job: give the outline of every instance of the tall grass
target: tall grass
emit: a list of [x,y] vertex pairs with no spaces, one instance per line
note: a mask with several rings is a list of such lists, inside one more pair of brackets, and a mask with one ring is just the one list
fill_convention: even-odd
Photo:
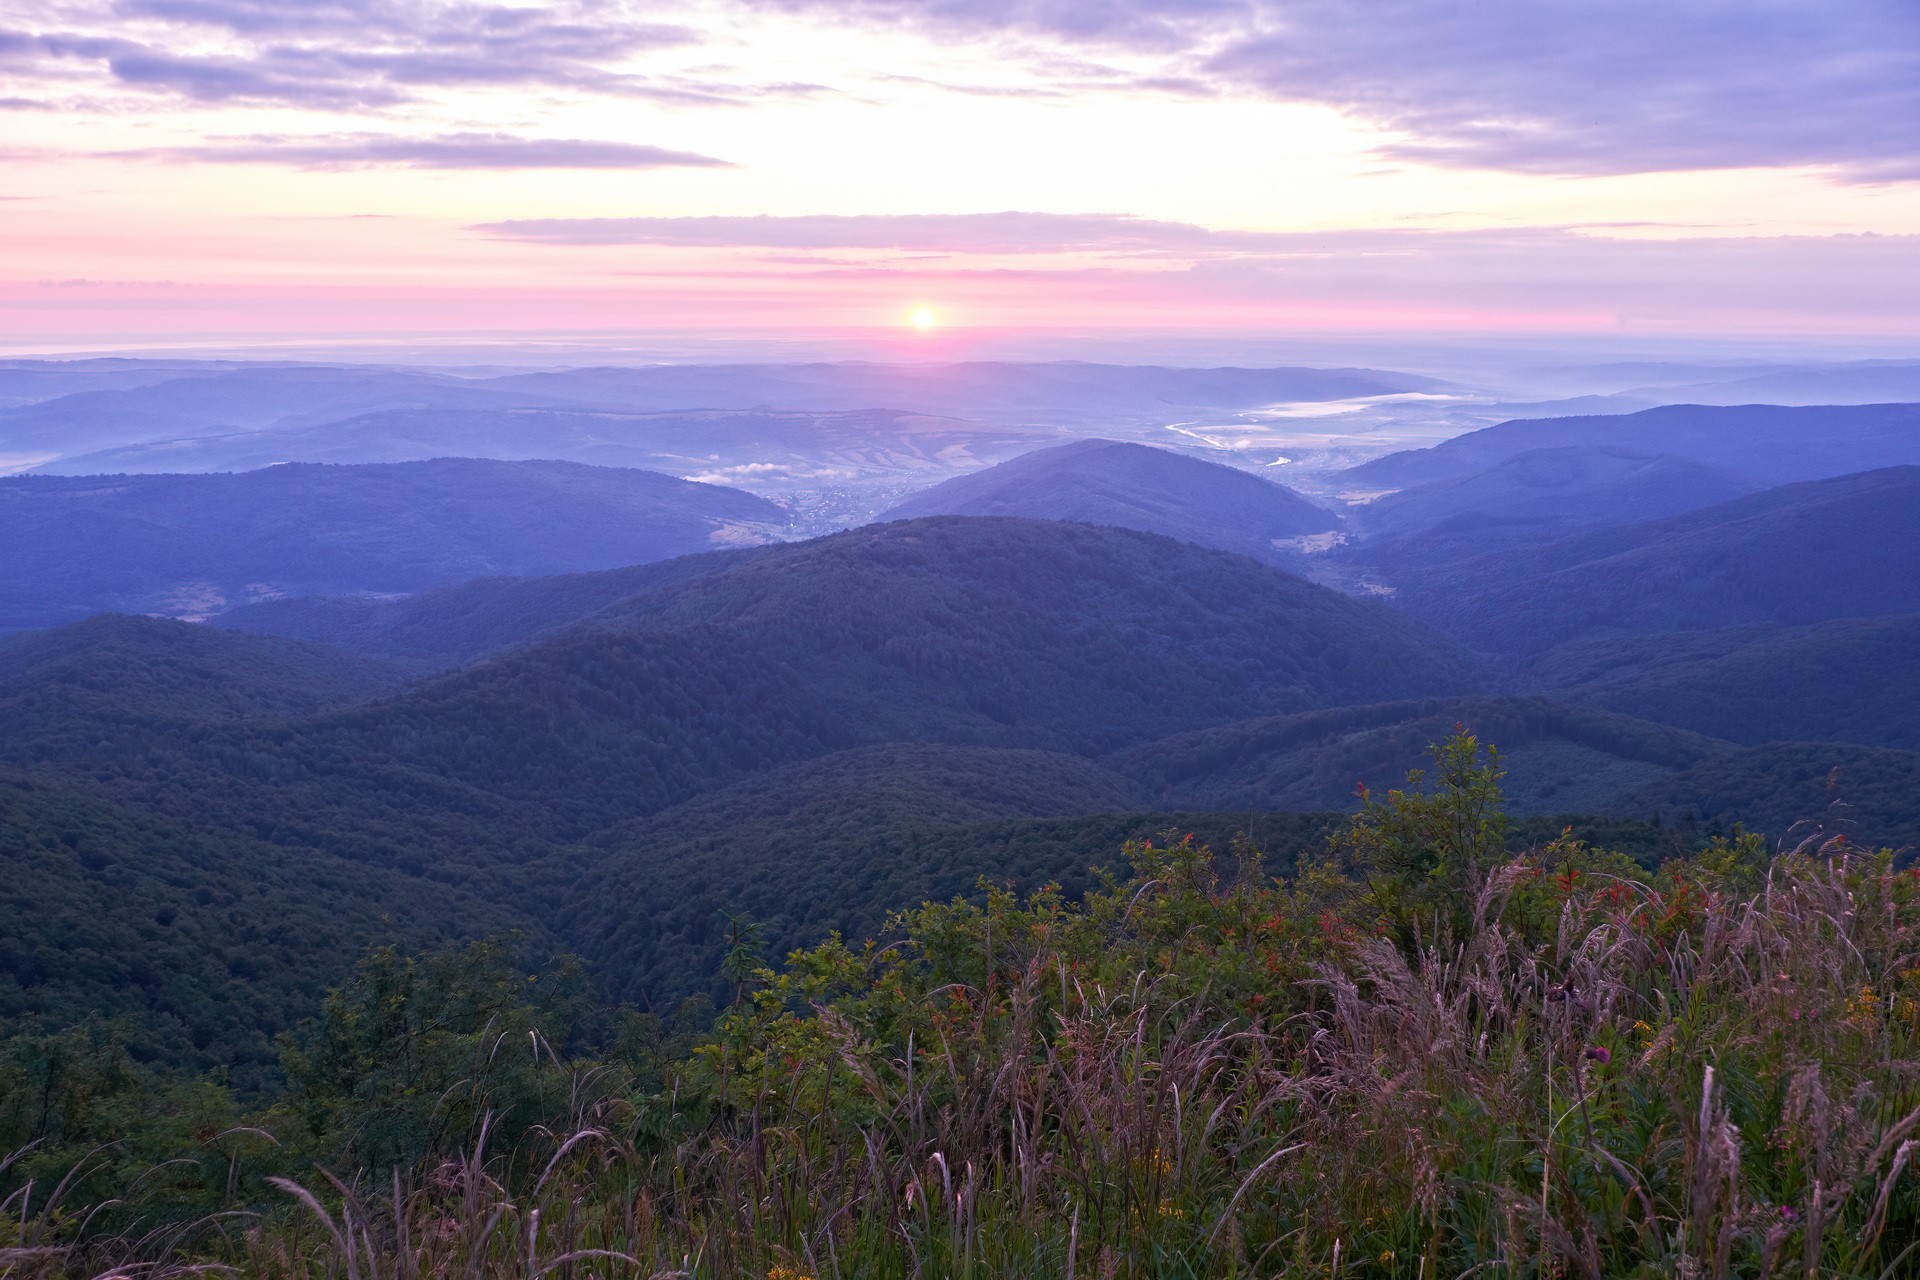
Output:
[[1279,885],[1249,856],[1223,859],[1181,840],[1131,849],[1135,874],[1071,904],[1049,889],[926,906],[898,917],[888,945],[829,943],[754,976],[708,1040],[648,1089],[601,1064],[571,1063],[549,1116],[499,1149],[486,1124],[464,1150],[376,1174],[285,1177],[252,1216],[201,1222],[173,1237],[91,1239],[71,1218],[57,1225],[16,1191],[0,1229],[0,1274],[56,1276],[208,1264],[260,1276],[395,1280],[423,1277],[1086,1277],[1891,1277],[1920,1274],[1920,1053],[1920,877],[1834,840],[1771,855],[1747,837],[1648,876],[1622,860],[1563,841],[1512,860],[1492,855],[1491,766],[1457,757],[1434,792],[1372,801],[1338,856]]

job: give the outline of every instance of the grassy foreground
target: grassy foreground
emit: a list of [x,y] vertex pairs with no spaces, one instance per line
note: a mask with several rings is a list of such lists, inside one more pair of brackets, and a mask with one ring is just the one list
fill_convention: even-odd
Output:
[[1896,1277],[1920,1273],[1920,874],[1838,841],[1777,854],[1742,836],[1649,875],[1629,860],[1567,839],[1509,858],[1492,754],[1460,736],[1437,749],[1434,776],[1369,802],[1321,862],[1276,883],[1249,849],[1222,856],[1179,838],[1128,847],[1131,871],[1078,901],[999,887],[897,916],[883,944],[831,941],[771,971],[755,962],[751,927],[735,926],[732,1002],[709,1032],[591,1010],[565,967],[528,975],[490,945],[413,960],[377,951],[287,1054],[285,1096],[244,1115],[215,1085],[77,1088],[110,1054],[70,1052],[58,1087],[19,1052],[0,1081],[0,1123],[22,1149],[0,1173],[0,1276],[153,1276],[222,1268],[251,1276],[411,1280],[415,1277],[1088,1277]]

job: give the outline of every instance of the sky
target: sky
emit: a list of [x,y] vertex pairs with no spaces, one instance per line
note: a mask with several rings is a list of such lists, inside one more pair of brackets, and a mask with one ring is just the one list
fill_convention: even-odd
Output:
[[1905,0],[737,0],[687,4],[505,4],[404,0],[12,0],[0,8],[0,342],[12,350],[208,340],[638,331],[807,335],[846,329],[898,330],[905,344],[969,332],[1393,333],[1906,340],[1920,327],[1920,4]]

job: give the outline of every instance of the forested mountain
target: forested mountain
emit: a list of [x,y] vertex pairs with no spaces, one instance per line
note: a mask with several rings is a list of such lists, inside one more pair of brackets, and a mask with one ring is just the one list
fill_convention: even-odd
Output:
[[1764,404],[1730,406],[1668,405],[1624,415],[1515,420],[1462,435],[1426,449],[1398,452],[1343,472],[1341,479],[1355,490],[1402,488],[1481,472],[1524,452],[1559,447],[1599,447],[1674,457],[1729,470],[1771,485],[1824,478],[1870,469],[1920,463],[1920,404],[1886,404],[1792,407]]
[[766,540],[788,523],[783,510],[748,493],[643,471],[590,467],[564,462],[507,463],[446,458],[420,463],[353,466],[286,465],[237,474],[63,477],[22,475],[0,479],[0,538],[10,549],[9,571],[0,589],[0,630],[52,625],[110,609],[199,618],[252,599],[320,593],[402,593],[478,575],[600,569],[676,556],[733,542]]
[[1142,445],[1098,439],[1088,439],[1031,452],[976,473],[957,477],[913,495],[877,518],[883,521],[938,515],[1009,516],[1073,521],[1132,528],[1271,561],[1285,558],[1284,541],[1336,529],[1340,518],[1283,487],[1238,469]]
[[207,620],[214,627],[302,639],[437,669],[455,666],[570,625],[618,601],[720,571],[746,558],[771,553],[771,548],[756,548],[704,553],[615,570],[523,578],[485,578],[434,589],[398,599],[355,597],[292,597],[235,608]]
[[1823,740],[1920,750],[1920,616],[1843,619],[1801,627],[1759,626],[1570,642],[1541,656],[1529,669],[1529,683],[1556,696],[1745,743]]
[[1666,520],[1604,528],[1461,562],[1446,572],[1410,570],[1390,576],[1404,605],[1469,643],[1503,653],[1536,653],[1573,639],[1762,624],[1799,625],[1841,618],[1920,612],[1920,467],[1895,467],[1772,489]]
[[1670,516],[1736,498],[1766,486],[1731,469],[1666,455],[1644,454],[1600,446],[1567,446],[1526,451],[1505,459],[1485,470],[1405,488],[1353,509],[1353,520],[1375,535],[1417,536],[1440,526],[1453,533],[1495,528],[1537,536],[1540,531],[1560,531],[1585,525],[1626,523]]
[[[927,741],[1091,752],[1243,716],[1472,688],[1480,678],[1475,665],[1433,634],[1374,602],[1354,601],[1253,561],[1132,531],[1052,522],[948,517],[876,526],[741,557],[726,569],[610,605],[571,632],[430,682],[379,707],[343,713],[311,732],[596,823],[651,810],[760,769],[855,746],[892,741]],[[495,725],[516,726],[511,742],[493,736]]]
[[597,835],[566,860],[566,899],[554,926],[631,998],[689,995],[710,983],[725,913],[746,913],[767,927],[767,955],[779,955],[836,927],[851,937],[872,933],[898,904],[970,893],[978,876],[1015,877],[1032,886],[1063,875],[1084,881],[1088,863],[1062,863],[1043,850],[997,846],[990,852],[952,838],[955,832],[1003,819],[1140,812],[1151,807],[1146,788],[1080,757],[1025,750],[894,744],[846,751],[768,772]]
[[1246,715],[1475,688],[1478,667],[1421,626],[1246,559],[1129,530],[1007,519],[942,518],[877,526],[811,542],[714,556],[722,567],[701,577],[665,565],[657,588],[623,598],[563,631],[367,705],[301,718],[210,725],[192,734],[112,702],[47,720],[23,719],[0,735],[0,757],[91,778],[127,803],[469,885],[494,880],[561,840],[648,813],[771,768],[858,746],[907,741],[1095,752]]
[[405,668],[361,654],[276,637],[223,633],[173,620],[101,614],[59,629],[0,637],[0,741],[44,738],[65,731],[84,732],[104,718],[194,721],[300,714],[361,701],[400,686],[409,674]]
[[[1907,618],[1558,650],[1531,673],[1538,686],[1591,705],[1485,694],[1495,678],[1481,661],[1387,602],[1349,598],[1248,558],[1129,528],[1005,517],[938,516],[873,525],[813,541],[732,549],[597,572],[466,581],[399,599],[287,599],[233,611],[219,628],[116,615],[0,640],[0,764],[12,771],[4,835],[24,871],[0,905],[12,946],[0,956],[0,1009],[51,1026],[87,1007],[136,1019],[143,1052],[195,1062],[229,1061],[266,1080],[269,1042],[364,943],[391,936],[407,943],[516,926],[587,956],[607,989],[645,1004],[716,989],[725,910],[750,913],[772,955],[838,927],[863,936],[903,904],[970,892],[979,874],[1083,889],[1121,841],[1182,827],[1223,843],[1249,830],[1285,866],[1323,848],[1333,811],[1352,808],[1356,782],[1388,788],[1459,725],[1503,747],[1514,809],[1526,815],[1661,815],[1675,835],[1631,831],[1638,852],[1684,847],[1704,824],[1756,823],[1778,838],[1800,817],[1831,815],[1825,779],[1834,766],[1861,840],[1920,836],[1912,795],[1920,755],[1806,741],[1748,749],[1702,735],[1807,737],[1823,696],[1860,709],[1832,733],[1894,743],[1905,704],[1842,672],[1905,670]],[[1920,468],[1899,468],[1761,493],[1666,520],[1600,529],[1524,551],[1539,586],[1639,555],[1678,567],[1628,574],[1610,604],[1592,577],[1521,622],[1485,582],[1433,579],[1488,627],[1599,626],[1580,607],[1641,626],[1712,597],[1818,604],[1823,591],[1883,602],[1901,591]],[[1743,691],[1775,717],[1734,735]],[[1789,696],[1765,693],[1818,663],[1826,673]]]
[[1181,733],[1111,755],[1104,763],[1150,787],[1161,803],[1197,809],[1334,810],[1351,807],[1359,785],[1380,789],[1398,785],[1410,769],[1421,768],[1429,746],[1459,727],[1499,746],[1506,775],[1502,786],[1515,813],[1611,813],[1620,793],[1690,765],[1727,746],[1699,735],[1635,719],[1532,698],[1479,697],[1417,700],[1259,718]]
[[324,992],[369,944],[392,942],[413,948],[532,922],[446,885],[428,885],[396,872],[347,861],[323,849],[287,849],[243,834],[115,805],[79,786],[0,771],[0,1021],[12,1032],[66,1027],[92,1019],[122,1019],[114,1037],[140,1060],[188,1074],[223,1066],[245,1090],[267,1087],[277,1076],[276,1036],[312,1014]]

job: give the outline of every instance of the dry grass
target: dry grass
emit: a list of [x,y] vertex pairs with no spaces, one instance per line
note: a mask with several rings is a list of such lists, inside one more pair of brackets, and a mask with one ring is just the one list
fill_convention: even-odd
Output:
[[995,889],[981,903],[929,906],[901,917],[892,947],[825,945],[760,980],[660,1091],[617,1089],[582,1065],[552,1124],[496,1155],[483,1137],[466,1153],[373,1180],[315,1175],[281,1182],[278,1206],[157,1236],[90,1241],[35,1191],[6,1201],[0,1276],[167,1275],[192,1266],[315,1280],[922,1277],[1372,1276],[1391,1277],[1892,1277],[1920,1274],[1920,1196],[1913,1169],[1920,1115],[1920,877],[1836,843],[1765,858],[1750,840],[1638,879],[1618,860],[1567,845],[1471,870],[1469,895],[1410,900],[1323,866],[1279,886],[1251,867],[1220,883],[1212,857],[1189,846],[1138,851],[1138,877],[1074,904]]

